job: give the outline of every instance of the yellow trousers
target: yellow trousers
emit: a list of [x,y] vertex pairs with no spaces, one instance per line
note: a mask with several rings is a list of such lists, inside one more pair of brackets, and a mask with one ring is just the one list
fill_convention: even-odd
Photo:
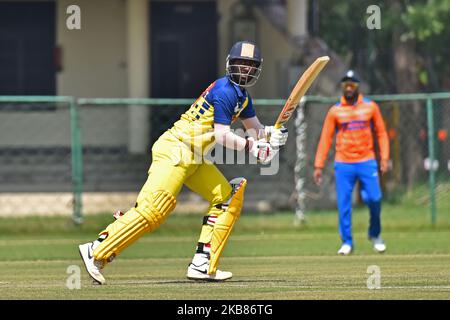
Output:
[[[202,196],[205,200],[209,202],[209,207],[207,215],[220,215],[223,211],[214,206],[225,202],[230,198],[232,191],[231,185],[214,164],[199,161],[200,156],[195,156],[188,146],[181,142],[169,132],[165,132],[152,147],[153,160],[148,172],[148,177],[138,196],[137,205],[139,205],[140,199],[144,198],[156,190],[164,190],[169,192],[176,197],[184,184],[192,191]],[[211,242],[212,232],[212,227],[208,225],[204,225],[198,242],[207,243]]]
[[[156,141],[152,148],[152,163],[148,172],[148,177],[137,198],[136,205],[114,222],[109,225],[102,233],[109,233],[108,237],[94,250],[94,257],[98,260],[108,261],[111,256],[115,256],[126,247],[130,245],[146,232],[152,231],[160,225],[175,206],[175,199],[184,185],[194,192],[202,196],[210,205],[207,215],[219,215],[224,212],[218,204],[224,203],[231,197],[232,189],[231,185],[214,164],[196,160],[193,153],[188,146],[178,140],[170,132],[166,132]],[[204,223],[200,236],[199,242],[210,243],[212,238],[213,226]],[[117,238],[109,236],[113,234],[118,234]]]

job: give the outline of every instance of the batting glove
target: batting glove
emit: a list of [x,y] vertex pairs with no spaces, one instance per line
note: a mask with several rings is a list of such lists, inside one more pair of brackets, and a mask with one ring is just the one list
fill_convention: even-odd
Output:
[[253,155],[257,160],[257,162],[262,164],[266,164],[270,163],[270,162],[278,152],[278,150],[273,148],[270,143],[268,143],[265,139],[261,139],[256,141],[251,137],[249,137],[247,142],[246,148],[248,149],[249,153]]
[[288,132],[287,128],[283,127],[277,129],[273,126],[266,126],[265,125],[264,130],[266,140],[267,142],[268,140],[272,147],[277,148],[281,146],[285,145],[288,137]]

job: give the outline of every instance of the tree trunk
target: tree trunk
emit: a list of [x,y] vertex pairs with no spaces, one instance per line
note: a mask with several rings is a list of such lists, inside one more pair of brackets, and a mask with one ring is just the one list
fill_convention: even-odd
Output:
[[[423,148],[421,145],[420,133],[422,129],[426,129],[421,126],[425,113],[424,103],[417,101],[409,101],[406,106],[403,102],[402,115],[405,118],[400,129],[402,156],[402,180],[406,182],[408,190],[411,190],[419,175],[422,170],[423,156]],[[411,40],[402,41],[401,36],[404,31],[400,24],[393,29],[392,43],[394,58],[394,71],[396,83],[396,88],[398,93],[415,93],[420,91],[420,86],[418,74],[418,66],[419,58],[415,52],[415,43]],[[390,2],[391,9],[399,18],[403,9],[401,0],[394,0]]]

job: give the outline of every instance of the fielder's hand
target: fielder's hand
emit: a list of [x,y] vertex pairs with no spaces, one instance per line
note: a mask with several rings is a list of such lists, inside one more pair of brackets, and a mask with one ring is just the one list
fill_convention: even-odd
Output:
[[251,137],[250,136],[247,140],[248,148],[246,145],[246,147],[250,153],[251,154],[257,159],[258,163],[265,164],[269,163],[277,153],[278,151],[279,150],[273,148],[270,143],[268,143],[265,139],[261,139],[256,141]]
[[277,129],[273,126],[265,126],[264,128],[264,132],[266,140],[270,143],[272,147],[277,148],[281,146],[285,145],[286,142],[288,137],[288,132],[287,128],[283,127]]
[[389,169],[389,160],[381,160],[380,163],[380,170],[382,174],[383,175],[387,173]]
[[315,168],[314,171],[313,175],[315,183],[319,186],[321,184],[322,180],[322,168]]

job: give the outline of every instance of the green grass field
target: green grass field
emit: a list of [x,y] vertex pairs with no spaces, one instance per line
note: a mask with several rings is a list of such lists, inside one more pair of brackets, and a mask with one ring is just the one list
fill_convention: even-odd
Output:
[[[107,284],[103,286],[93,285],[86,273],[78,254],[77,244],[94,239],[98,231],[113,219],[109,215],[87,216],[86,221],[81,227],[74,226],[68,217],[0,219],[0,299],[152,299],[156,300],[213,299],[284,299],[450,299],[450,216],[439,215],[437,226],[431,227],[427,208],[415,205],[405,206],[385,205],[383,211],[383,235],[388,247],[386,254],[376,254],[366,238],[368,214],[365,208],[356,209],[353,217],[355,245],[355,253],[350,256],[337,256],[336,252],[340,245],[337,230],[337,213],[333,211],[309,213],[306,226],[294,227],[292,213],[281,213],[269,215],[258,215],[244,214],[238,222],[221,261],[221,269],[232,271],[235,277],[224,283],[191,282],[185,278],[186,268],[192,257],[202,219],[201,215],[173,215],[156,231],[143,237],[105,269]],[[66,286],[68,266],[79,266],[81,271],[81,289],[70,289]],[[380,268],[380,289],[368,289],[368,267],[375,265]]]

